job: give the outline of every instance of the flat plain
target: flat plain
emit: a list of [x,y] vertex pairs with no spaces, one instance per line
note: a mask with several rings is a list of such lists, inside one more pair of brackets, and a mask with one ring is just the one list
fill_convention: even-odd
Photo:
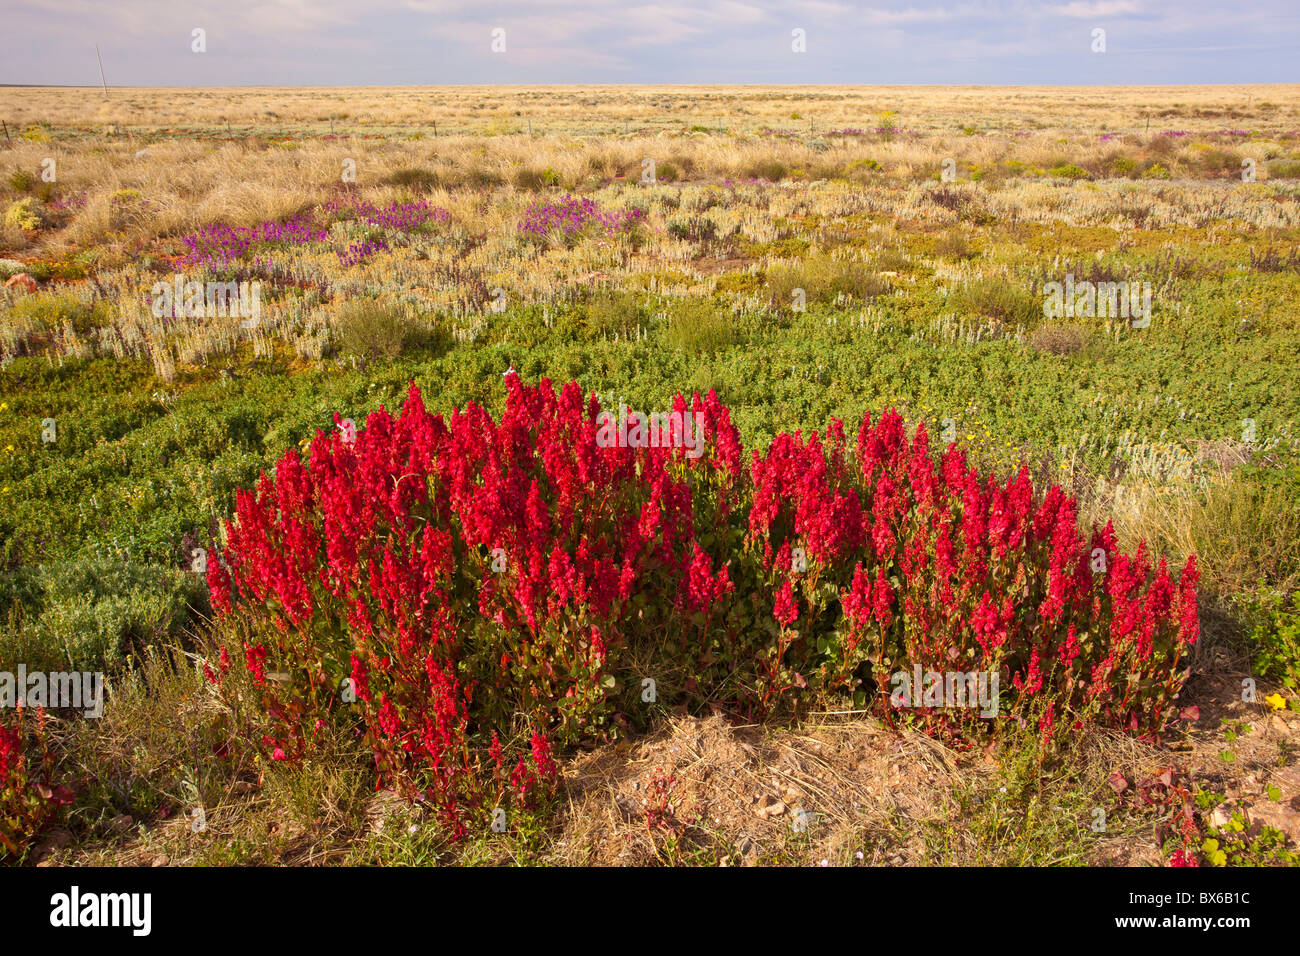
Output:
[[[110,863],[575,862],[925,864],[1294,863],[1299,837],[1300,669],[1300,86],[1127,88],[562,87],[146,90],[0,88],[0,280],[0,666],[104,671],[113,690],[103,719],[54,718],[41,738],[43,765],[75,795],[54,814],[37,801],[10,815],[4,842],[14,858]],[[717,706],[665,706],[646,727],[560,752],[560,795],[504,834],[481,828],[465,839],[423,822],[418,806],[374,794],[375,756],[341,720],[310,759],[283,762],[260,752],[203,672],[239,626],[216,613],[193,552],[219,553],[238,492],[341,420],[402,408],[413,381],[431,412],[477,404],[500,416],[510,369],[526,383],[576,381],[607,408],[670,409],[674,394],[717,394],[749,456],[778,437],[893,410],[1004,483],[1026,465],[1037,487],[1058,484],[1075,499],[1082,524],[1111,522],[1119,548],[1200,561],[1199,632],[1172,726],[1153,736],[1084,725],[1063,754],[1012,741],[991,750],[876,720],[852,695],[824,698],[756,726]],[[1149,287],[1148,321],[1110,314],[1049,315],[1043,305],[1051,282]],[[156,306],[176,278],[258,287],[257,314]]]

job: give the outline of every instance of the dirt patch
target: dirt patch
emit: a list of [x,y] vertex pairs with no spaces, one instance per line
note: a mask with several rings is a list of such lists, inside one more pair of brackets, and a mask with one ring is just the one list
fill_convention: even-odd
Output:
[[949,783],[957,768],[956,755],[935,741],[917,734],[895,735],[873,720],[829,723],[793,731],[731,725],[718,715],[707,719],[681,718],[653,737],[619,751],[593,754],[572,763],[565,774],[571,804],[557,849],[571,862],[600,865],[632,865],[671,862],[670,853],[689,853],[692,833],[707,835],[702,841],[724,866],[764,862],[815,863],[823,860],[906,863],[917,849],[890,837],[896,832],[911,832],[911,826],[895,826],[900,817],[912,822],[943,815],[951,800]]

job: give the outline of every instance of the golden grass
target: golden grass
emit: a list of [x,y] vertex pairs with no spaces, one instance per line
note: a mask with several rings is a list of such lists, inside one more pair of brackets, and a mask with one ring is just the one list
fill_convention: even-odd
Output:
[[530,122],[534,133],[581,132],[588,134],[701,126],[753,132],[766,127],[823,130],[834,128],[877,128],[882,114],[893,113],[900,129],[959,132],[963,127],[1028,130],[1144,128],[1149,119],[1154,129],[1254,128],[1264,124],[1293,130],[1300,119],[1300,86],[1292,84],[1124,87],[720,86],[559,86],[296,88],[253,87],[193,89],[111,88],[107,96],[99,88],[0,88],[0,114],[12,124],[49,123],[56,126],[122,126],[146,128],[239,126],[265,130],[304,126],[327,132],[332,118],[336,131],[453,128],[491,134],[526,131]]

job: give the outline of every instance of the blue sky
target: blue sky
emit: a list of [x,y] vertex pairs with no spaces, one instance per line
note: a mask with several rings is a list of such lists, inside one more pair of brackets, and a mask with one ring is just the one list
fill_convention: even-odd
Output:
[[[0,83],[99,85],[94,46],[98,42],[109,84],[145,86],[704,83],[817,84],[1034,84],[1089,85],[1297,82],[1300,72],[1300,5],[1294,0],[1266,0],[1229,5],[1211,0],[1068,0],[1064,2],[838,2],[778,3],[759,0],[658,0],[535,2],[444,2],[420,0],[4,0],[6,33]],[[206,53],[192,52],[192,30],[206,30]],[[505,30],[505,52],[491,52],[493,28]],[[792,52],[793,30],[805,31],[806,53]],[[1092,52],[1095,29],[1105,30],[1106,52]]]

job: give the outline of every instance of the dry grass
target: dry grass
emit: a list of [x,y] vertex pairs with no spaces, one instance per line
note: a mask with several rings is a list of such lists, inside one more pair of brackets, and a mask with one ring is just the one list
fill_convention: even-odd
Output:
[[881,114],[892,113],[899,129],[927,131],[998,130],[1143,130],[1149,119],[1153,128],[1205,130],[1270,126],[1294,130],[1300,120],[1300,102],[1295,85],[1256,85],[1132,87],[700,86],[566,86],[303,88],[111,89],[107,96],[97,88],[0,88],[0,115],[13,124],[50,123],[57,126],[104,127],[114,123],[138,128],[251,127],[266,130],[308,127],[327,132],[333,118],[336,132],[397,130],[470,129],[480,133],[514,133],[533,128],[533,132],[594,134],[687,129],[695,125],[726,130],[868,128],[882,126]]

